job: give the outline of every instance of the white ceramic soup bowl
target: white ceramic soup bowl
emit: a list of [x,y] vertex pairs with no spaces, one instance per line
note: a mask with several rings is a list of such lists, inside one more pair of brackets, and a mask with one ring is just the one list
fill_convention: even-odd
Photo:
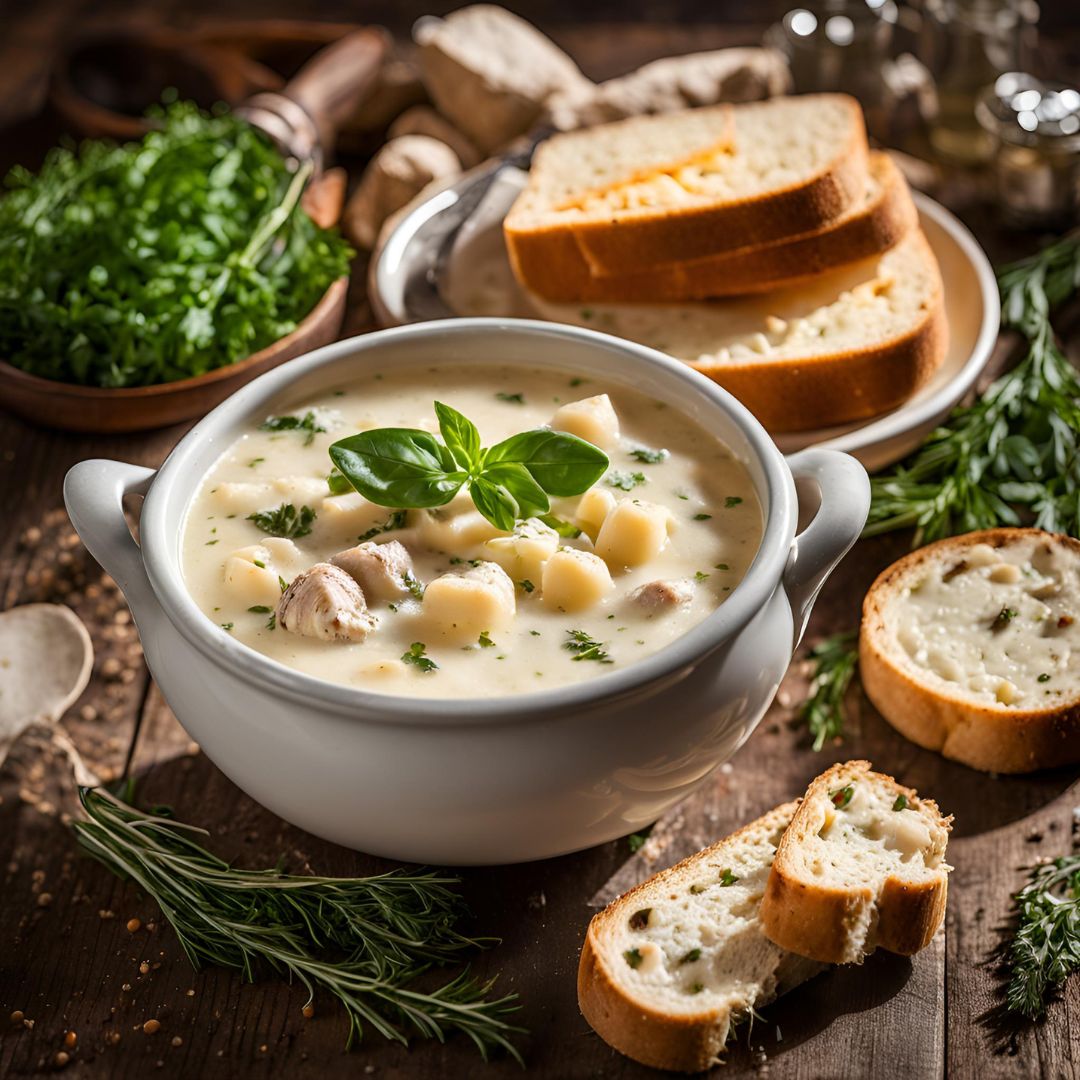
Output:
[[[862,529],[869,503],[868,477],[856,460],[834,451],[808,450],[786,460],[751,414],[725,391],[679,362],[650,349],[589,330],[532,321],[461,319],[406,326],[335,343],[268,373],[236,392],[187,434],[158,471],[106,460],[87,460],[70,470],[64,488],[69,515],[87,547],[123,589],[139,630],[148,666],[179,720],[213,762],[248,794],[290,822],[339,844],[395,859],[446,864],[495,864],[550,857],[607,841],[647,825],[696,787],[747,739],[774,696],[821,585]],[[722,439],[749,470],[766,518],[762,544],[746,576],[719,608],[686,635],[650,657],[585,683],[500,698],[422,699],[371,693],[321,680],[280,665],[237,641],[200,611],[186,589],[181,564],[181,538],[187,509],[206,472],[244,430],[274,412],[366,371],[417,368],[417,393],[423,395],[423,369],[436,365],[509,363],[581,374],[608,388],[626,386],[664,401]],[[122,499],[143,494],[138,547],[124,519]],[[813,514],[811,522],[797,534],[798,521]]]

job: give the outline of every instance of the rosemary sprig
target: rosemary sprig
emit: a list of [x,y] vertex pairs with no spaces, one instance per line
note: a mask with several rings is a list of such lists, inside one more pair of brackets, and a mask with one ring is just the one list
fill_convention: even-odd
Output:
[[1002,325],[1018,330],[1028,340],[1028,351],[1019,364],[992,384],[978,402],[968,408],[956,408],[915,454],[890,471],[872,479],[872,504],[864,536],[915,526],[914,546],[961,532],[1030,521],[1040,528],[1080,535],[1080,378],[1057,344],[1049,317],[1052,308],[1076,293],[1080,280],[1080,235],[1077,231],[1031,257],[1004,267],[997,276],[1003,304]]
[[1054,991],[1073,972],[1080,969],[1080,854],[1074,854],[1037,867],[1015,898],[1020,923],[1009,951],[1011,973],[1006,994],[1007,1008],[1033,1020],[1044,1014]]
[[236,969],[251,981],[262,964],[305,985],[311,1003],[318,987],[344,1004],[350,1019],[349,1045],[362,1038],[365,1023],[387,1038],[406,1044],[411,1034],[441,1040],[454,1030],[466,1034],[484,1057],[499,1046],[520,1062],[520,1056],[509,1037],[522,1030],[506,1020],[518,1007],[515,994],[488,999],[494,981],[480,982],[464,971],[432,990],[410,989],[415,979],[431,968],[460,962],[465,951],[493,944],[493,939],[467,937],[454,927],[465,908],[452,887],[459,879],[434,872],[397,870],[366,878],[331,878],[234,869],[202,847],[193,837],[204,830],[136,809],[99,788],[82,788],[79,795],[88,819],[73,824],[82,847],[121,877],[132,880],[158,903],[195,968],[206,962]]
[[858,657],[855,631],[836,633],[822,640],[809,651],[809,658],[813,665],[813,673],[807,697],[800,710],[800,719],[806,723],[813,740],[813,750],[820,751],[826,742],[842,735],[845,721],[844,699],[856,669]]

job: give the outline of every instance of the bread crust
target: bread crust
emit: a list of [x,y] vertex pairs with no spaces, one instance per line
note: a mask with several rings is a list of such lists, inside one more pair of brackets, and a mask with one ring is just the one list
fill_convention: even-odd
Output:
[[[726,845],[749,832],[784,828],[800,804],[795,801],[778,807],[729,836],[642,883],[614,901],[590,921],[580,958],[577,983],[579,1008],[591,1027],[611,1046],[639,1063],[656,1068],[688,1073],[702,1071],[717,1063],[725,1045],[734,1019],[728,1010],[705,1010],[695,1014],[673,1015],[662,1012],[630,997],[618,986],[605,962],[599,936],[604,926],[634,907],[634,897],[659,877],[677,877],[700,862],[705,862]],[[764,1004],[775,995],[776,988],[755,1004]]]
[[[942,287],[939,278],[920,321],[904,334],[867,348],[778,361],[690,362],[690,366],[703,373],[736,396],[772,433],[808,430],[869,418],[900,406],[928,381],[944,361],[949,342]],[[924,247],[927,261],[934,257],[920,233],[917,241]]]
[[969,533],[930,544],[898,560],[879,575],[864,598],[859,647],[860,680],[871,702],[893,727],[916,744],[976,769],[996,773],[1015,774],[1080,762],[1080,699],[1043,709],[1018,709],[1011,706],[982,704],[925,684],[895,663],[883,643],[885,629],[884,604],[908,574],[919,566],[981,543],[999,548],[1021,538],[1037,537],[1066,546],[1080,557],[1080,542],[1071,537],[1025,528],[999,528]]
[[[870,885],[840,886],[802,880],[792,863],[792,855],[811,827],[808,815],[815,800],[835,789],[842,779],[855,773],[884,786],[894,795],[904,794],[910,806],[927,808],[947,830],[952,820],[942,817],[935,802],[920,798],[916,792],[897,783],[892,777],[872,772],[868,761],[854,761],[835,765],[812,782],[801,805],[802,813],[796,812],[777,849],[759,914],[767,937],[782,948],[820,962],[837,964],[861,961],[876,946],[901,955],[912,955],[928,945],[943,922],[947,897],[947,868],[923,883],[906,882],[894,876],[887,877],[879,894]],[[852,927],[868,920],[870,929],[865,943],[852,940]]]
[[870,172],[879,186],[879,195],[870,205],[800,235],[746,248],[631,272],[599,276],[593,274],[570,233],[542,244],[514,242],[509,245],[511,264],[520,284],[550,302],[634,303],[679,302],[759,293],[796,284],[833,269],[884,253],[918,225],[918,214],[903,176],[887,155],[877,152],[870,154]]
[[690,206],[673,213],[669,209],[645,210],[607,219],[559,224],[518,226],[512,209],[503,227],[512,258],[523,262],[544,257],[545,250],[557,254],[560,236],[571,235],[592,274],[620,274],[627,266],[652,267],[762,244],[812,231],[847,211],[866,195],[868,147],[861,109],[855,100],[845,95],[819,95],[839,100],[853,114],[848,138],[827,165],[805,181],[757,195],[709,206]]

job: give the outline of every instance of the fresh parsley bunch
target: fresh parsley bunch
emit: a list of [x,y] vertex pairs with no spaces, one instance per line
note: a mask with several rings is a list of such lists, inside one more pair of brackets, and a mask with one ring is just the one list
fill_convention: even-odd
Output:
[[195,376],[240,360],[291,332],[336,279],[347,273],[351,250],[336,233],[316,226],[299,205],[310,166],[292,174],[265,135],[229,114],[206,115],[191,103],[176,103],[154,113],[160,125],[138,142],[118,146],[98,141],[52,150],[38,176],[18,166],[6,177],[7,194],[0,198],[0,357],[27,372],[54,380],[108,388],[142,386]]
[[331,490],[341,492],[345,480],[372,503],[397,509],[431,508],[445,505],[466,488],[479,512],[500,530],[511,531],[517,520],[546,514],[550,507],[549,495],[567,497],[580,494],[599,479],[608,467],[608,458],[599,448],[572,435],[543,428],[517,434],[491,447],[483,449],[477,427],[460,412],[440,402],[433,403],[443,441],[423,429],[377,428],[341,440],[330,446],[329,454],[340,475],[331,474]]

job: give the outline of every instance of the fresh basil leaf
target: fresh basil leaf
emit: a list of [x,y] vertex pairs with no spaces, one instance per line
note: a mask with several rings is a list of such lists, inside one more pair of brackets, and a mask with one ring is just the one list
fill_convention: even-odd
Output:
[[462,469],[469,470],[479,464],[481,453],[481,443],[479,433],[475,425],[460,412],[436,400],[434,409],[439,421],[440,431],[447,446]]
[[539,520],[544,524],[551,528],[562,538],[577,538],[582,534],[582,530],[566,520],[560,518],[554,514],[549,513],[540,516]]
[[484,517],[499,529],[512,533],[517,515],[517,503],[503,487],[488,481],[482,476],[473,480],[470,486],[470,493],[475,506]]
[[485,470],[496,463],[513,462],[524,466],[542,489],[549,495],[570,496],[581,494],[601,477],[609,465],[608,457],[597,447],[575,436],[546,429],[536,429],[513,436],[490,448],[484,458]]
[[550,502],[544,491],[524,466],[516,463],[507,462],[497,464],[485,469],[481,475],[482,479],[503,489],[517,503],[516,518],[523,519],[546,513],[550,508]]
[[395,508],[427,508],[445,505],[452,500],[467,479],[467,473],[459,470],[453,454],[430,433],[419,429],[383,428],[360,433],[332,444],[329,451],[331,459],[357,491],[375,504]]

